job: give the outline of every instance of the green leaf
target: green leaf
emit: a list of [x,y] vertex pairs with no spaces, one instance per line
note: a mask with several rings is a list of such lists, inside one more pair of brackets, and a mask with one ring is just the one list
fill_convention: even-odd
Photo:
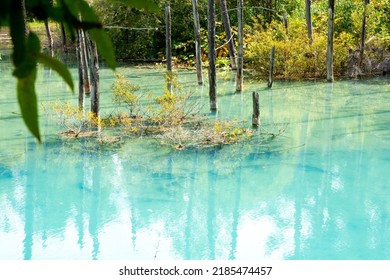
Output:
[[19,78],[17,84],[17,96],[23,119],[27,127],[34,136],[40,141],[41,141],[39,129],[38,118],[37,99],[35,91],[35,85],[36,75],[37,69],[36,71],[36,67],[27,77],[23,78]]
[[77,0],[79,9],[81,14],[82,19],[83,21],[92,22],[96,22],[96,23],[100,22],[99,18],[95,12],[89,5],[89,4],[82,0]]
[[37,55],[37,59],[40,63],[44,64],[52,69],[58,73],[69,86],[73,92],[74,90],[74,86],[73,82],[72,77],[67,67],[61,62],[44,53],[38,53]]
[[26,52],[23,59],[16,66],[16,62],[15,64],[16,68],[12,75],[16,76],[18,78],[24,78],[28,76],[34,70],[35,70],[37,62],[36,55],[36,54],[40,52],[40,41],[38,37],[35,33],[31,32],[30,32],[27,38],[26,48]]
[[[115,58],[115,53],[114,48],[112,42],[110,38],[102,29],[98,28],[93,28],[88,31],[92,40],[96,43],[98,51],[102,55],[106,62],[109,67],[113,70],[115,70],[116,63]],[[99,24],[102,28],[99,18],[93,9],[89,5],[88,3],[82,0],[77,0],[78,7],[80,11],[83,25],[84,29],[88,29],[88,25],[85,25],[89,23],[95,24],[95,26],[89,26],[92,27],[96,27],[95,23]]]
[[97,29],[92,29],[88,31],[92,40],[96,43],[98,51],[102,55],[110,69],[115,70],[116,63],[115,58],[115,53],[112,42],[110,38],[103,30]]
[[143,9],[147,10],[151,12],[158,12],[159,10],[159,8],[157,4],[152,0],[113,0],[113,1],[122,3],[130,7],[136,8],[139,9]]
[[33,32],[29,32],[27,39],[27,51],[31,54],[35,53],[40,51],[41,47],[40,44],[40,40],[38,36]]
[[60,7],[64,8],[68,11],[75,17],[77,18],[78,16],[78,11],[77,4],[78,0],[61,0],[63,1],[59,1]]

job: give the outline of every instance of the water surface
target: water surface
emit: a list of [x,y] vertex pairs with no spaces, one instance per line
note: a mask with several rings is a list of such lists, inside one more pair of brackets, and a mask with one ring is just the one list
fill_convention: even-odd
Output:
[[[62,129],[48,111],[43,109],[48,102],[56,99],[77,101],[57,75],[40,67],[37,85],[40,105],[40,125],[44,139],[43,144],[37,144],[22,123],[15,95],[15,82],[8,63],[0,62],[0,259],[294,259],[390,259],[390,189],[389,181],[390,159],[390,79],[383,77],[360,81],[338,81],[333,84],[318,82],[275,82],[273,90],[265,90],[265,83],[247,83],[243,94],[234,94],[234,77],[229,73],[219,73],[219,114],[215,117],[244,120],[248,127],[251,121],[251,93],[254,89],[260,93],[262,131],[286,130],[282,135],[270,141],[257,136],[248,142],[211,149],[175,151],[149,139],[128,139],[116,145],[102,146],[91,140],[65,140],[57,135]],[[162,69],[119,68],[129,79],[157,95],[164,85]],[[203,112],[207,113],[207,88],[196,87],[194,72],[182,71],[178,76],[185,88],[194,92],[193,98],[205,104]],[[117,111],[111,101],[110,88],[113,81],[113,73],[102,69],[103,114]]]

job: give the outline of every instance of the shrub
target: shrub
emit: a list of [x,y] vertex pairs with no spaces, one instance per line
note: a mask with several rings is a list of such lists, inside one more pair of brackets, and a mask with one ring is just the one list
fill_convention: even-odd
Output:
[[[289,28],[287,33],[282,23],[274,21],[264,28],[256,21],[253,27],[254,33],[248,37],[248,47],[246,53],[247,61],[253,68],[259,72],[260,76],[264,77],[268,76],[270,49],[275,45],[275,76],[287,79],[316,78],[322,78],[326,77],[326,66],[327,34],[314,31],[312,44],[310,44],[308,39],[305,20],[300,19],[294,19],[289,22]],[[342,32],[334,39],[334,76],[340,76],[343,72],[343,67],[348,57],[348,51],[351,47],[352,41],[349,34]]]

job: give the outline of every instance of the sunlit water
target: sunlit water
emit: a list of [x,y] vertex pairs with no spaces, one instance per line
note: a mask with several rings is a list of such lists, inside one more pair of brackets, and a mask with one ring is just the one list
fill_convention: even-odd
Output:
[[[276,82],[272,90],[265,90],[265,84],[247,83],[243,94],[234,94],[234,78],[228,73],[219,73],[219,112],[217,117],[243,120],[248,127],[251,121],[251,93],[254,89],[260,93],[261,119],[265,131],[286,130],[281,136],[267,141],[257,136],[248,142],[211,149],[175,151],[149,139],[126,139],[117,145],[103,146],[91,140],[65,140],[57,135],[62,129],[48,111],[42,109],[48,101],[59,99],[77,101],[57,75],[41,68],[37,84],[40,106],[40,125],[44,140],[43,144],[37,144],[22,123],[16,101],[15,84],[9,64],[0,62],[0,259],[292,259],[390,259],[390,80],[384,77],[361,81],[337,81],[333,85],[321,82],[290,83]],[[149,69],[121,68],[122,73],[145,90],[161,93],[163,85],[163,70]],[[178,77],[186,88],[194,92],[194,98],[205,104],[203,111],[207,112],[207,88],[197,88],[193,72],[181,71]],[[102,69],[103,115],[116,111],[109,95],[114,73]]]

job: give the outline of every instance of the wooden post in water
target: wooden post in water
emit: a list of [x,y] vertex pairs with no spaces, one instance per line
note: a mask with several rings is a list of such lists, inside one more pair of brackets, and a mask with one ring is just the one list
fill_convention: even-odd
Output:
[[209,87],[210,111],[218,111],[217,95],[216,74],[216,63],[215,40],[216,27],[215,16],[215,0],[208,0],[208,53],[209,67],[208,71],[209,81]]
[[83,73],[84,70],[83,61],[81,57],[81,46],[80,30],[77,30],[76,35],[76,55],[78,64],[78,68],[79,88],[79,93],[78,102],[79,108],[80,110],[84,110],[85,96],[83,81],[84,74]]
[[195,44],[196,65],[197,75],[197,80],[199,85],[203,85],[202,65],[201,41],[200,26],[198,10],[198,5],[197,0],[192,0],[193,13],[194,23]]
[[260,125],[260,114],[259,99],[259,95],[257,92],[253,92],[252,94],[253,108],[252,121],[252,125],[254,128],[258,128]]
[[222,19],[226,35],[227,45],[231,63],[231,68],[234,70],[238,69],[237,68],[237,63],[235,54],[235,50],[233,36],[231,30],[231,28],[229,16],[227,8],[226,0],[220,0],[220,6],[222,14]]
[[172,92],[172,53],[171,32],[171,16],[170,5],[166,4],[165,8],[166,26],[166,45],[167,75],[167,88],[169,92]]
[[275,48],[275,46],[274,45],[271,49],[270,56],[270,62],[269,75],[268,84],[268,88],[271,88],[273,83],[273,79],[274,65]]
[[237,66],[236,87],[236,91],[240,93],[243,89],[243,0],[239,0],[237,1],[238,5],[238,51]]
[[305,0],[306,4],[306,22],[308,31],[308,35],[310,46],[312,43],[312,27],[311,10],[311,0]]
[[334,79],[333,74],[333,47],[334,27],[334,14],[335,0],[328,0],[328,30],[327,51],[327,81],[332,82],[333,82]]
[[366,34],[366,21],[367,5],[369,4],[369,0],[364,0],[364,9],[362,21],[362,28],[360,44],[359,57],[359,65],[362,66],[364,57],[365,40]]

